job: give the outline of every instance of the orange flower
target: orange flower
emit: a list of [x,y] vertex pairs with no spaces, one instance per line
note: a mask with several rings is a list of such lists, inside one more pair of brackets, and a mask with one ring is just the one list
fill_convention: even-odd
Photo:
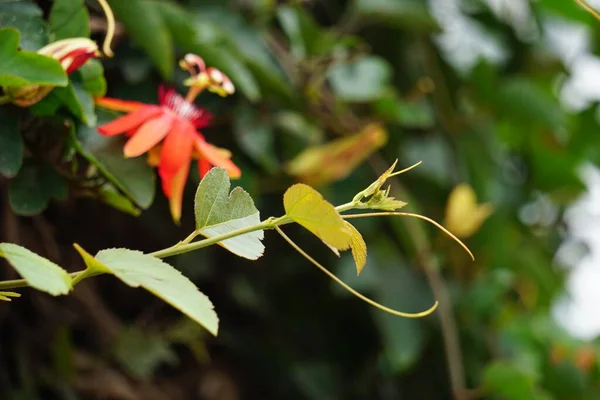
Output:
[[109,98],[96,99],[97,105],[114,110],[129,111],[129,113],[97,128],[100,133],[107,136],[111,136],[123,133],[130,138],[124,146],[124,156],[129,157],[136,157],[148,152],[148,161],[150,165],[157,166],[161,180],[163,192],[170,201],[171,214],[176,222],[180,220],[182,198],[192,159],[198,159],[199,173],[201,177],[213,166],[224,167],[233,179],[241,175],[240,169],[230,160],[231,154],[208,143],[198,130],[209,126],[212,116],[209,112],[192,104],[193,98],[184,98],[173,90],[160,85],[159,90],[159,105],[154,105]]

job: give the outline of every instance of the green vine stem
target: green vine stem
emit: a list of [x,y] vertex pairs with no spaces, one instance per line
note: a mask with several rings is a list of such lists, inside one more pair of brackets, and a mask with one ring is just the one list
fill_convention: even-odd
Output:
[[[260,230],[270,230],[275,229],[282,237],[286,241],[310,262],[316,266],[342,287],[358,298],[375,307],[390,314],[407,318],[419,318],[430,314],[439,306],[437,300],[431,308],[425,311],[416,313],[404,313],[384,306],[366,297],[349,286],[328,270],[295,244],[279,227],[280,226],[294,222],[289,216],[285,215],[277,218],[271,217],[257,224],[235,230],[198,241],[193,241],[202,231],[196,230],[185,239],[170,247],[150,253],[148,254],[157,258],[165,258],[189,252],[209,246],[237,236]],[[346,219],[385,216],[406,216],[421,219],[433,224],[463,247],[474,260],[473,254],[463,243],[451,233],[434,221],[426,217],[416,214],[401,212],[375,212],[371,213],[340,215]],[[335,207],[336,211],[340,213],[354,209],[362,209],[371,208],[368,204],[360,200],[365,196],[369,196],[371,189],[367,188],[356,196],[351,202]],[[89,277],[103,274],[107,272],[100,269],[89,268],[85,270],[70,273],[73,286]],[[30,286],[25,279],[0,282],[0,290]]]

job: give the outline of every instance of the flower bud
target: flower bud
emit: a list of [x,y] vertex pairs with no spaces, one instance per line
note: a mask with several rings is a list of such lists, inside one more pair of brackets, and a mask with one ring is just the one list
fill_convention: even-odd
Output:
[[99,56],[98,45],[93,41],[86,38],[72,38],[57,41],[49,44],[37,51],[39,54],[51,57],[59,61],[67,74],[70,74],[78,69],[83,65],[91,58]]

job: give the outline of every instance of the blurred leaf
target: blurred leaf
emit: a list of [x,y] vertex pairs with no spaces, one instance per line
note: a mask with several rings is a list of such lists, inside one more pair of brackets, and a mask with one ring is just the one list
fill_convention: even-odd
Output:
[[[260,215],[250,195],[241,188],[236,186],[229,194],[230,184],[229,176],[224,168],[212,168],[201,181],[198,187],[195,198],[195,206],[196,228],[198,232],[207,237],[211,237],[223,234],[260,223]],[[264,246],[261,241],[264,237],[263,229],[238,236],[219,242],[219,244],[238,256],[253,260],[258,259],[264,253]]]
[[278,164],[274,147],[274,134],[272,125],[267,120],[261,119],[260,115],[254,108],[249,105],[245,104],[236,111],[233,123],[234,133],[242,149],[268,172],[273,173],[277,170]]
[[0,107],[0,121],[3,121],[0,125],[0,175],[9,178],[16,176],[20,169],[23,162],[23,140],[18,127],[16,116],[12,115],[7,107]]
[[19,32],[11,28],[0,29],[0,59],[3,61],[0,64],[0,86],[5,86],[20,87],[35,84],[54,86],[67,86],[68,80],[65,72],[57,60],[31,52],[18,50],[19,42]]
[[[35,51],[48,44],[48,28],[43,19],[43,12],[35,3],[27,1],[5,1],[0,3],[0,28],[10,27],[18,29],[20,33],[20,46],[22,50]],[[0,43],[3,43],[6,39],[0,37]]]
[[472,188],[467,184],[458,184],[452,191],[449,196],[447,203],[445,221],[444,226],[455,235],[459,238],[467,238],[476,233],[479,228],[493,212],[493,207],[490,203],[482,204],[477,204],[476,194]]
[[190,17],[189,13],[175,4],[167,3],[157,3],[156,5],[162,17],[174,40],[184,51],[200,55],[205,61],[209,65],[217,68],[230,77],[235,86],[252,101],[256,101],[260,99],[261,94],[257,84],[254,78],[246,66],[236,57],[234,52],[221,45],[205,42],[198,31],[194,22]]
[[352,246],[353,234],[346,223],[331,204],[325,200],[319,193],[308,185],[300,184],[295,184],[288,189],[284,195],[284,206],[287,217],[307,229],[329,246],[339,250],[344,250],[348,249]]
[[171,305],[195,321],[202,325],[215,336],[218,330],[218,318],[209,299],[186,277],[173,267],[159,259],[141,252],[120,248],[102,250],[93,257],[80,247],[75,246],[89,269],[107,272],[112,274],[131,287],[142,287]]
[[81,81],[85,90],[95,97],[101,97],[105,95],[107,87],[106,80],[104,76],[104,69],[100,61],[93,59],[87,61],[84,65],[77,70],[75,74],[79,75]]
[[23,278],[27,281],[30,286],[36,289],[50,294],[54,296],[67,294],[72,289],[71,278],[65,270],[57,265],[23,247],[10,243],[0,243],[0,256],[6,259],[9,263],[19,274]]
[[107,0],[119,21],[123,23],[127,32],[135,43],[146,52],[164,79],[171,79],[173,75],[174,51],[171,35],[163,18],[161,11],[156,7],[156,3],[148,0]]
[[[95,128],[79,125],[77,131],[77,135],[74,144],[79,152],[94,165],[113,183],[133,200],[141,209],[146,209],[152,204],[155,194],[155,175],[153,170],[146,162],[144,157],[130,158],[124,158],[123,153],[124,139],[120,137],[107,137],[99,134]],[[111,115],[98,109],[98,123],[101,124],[109,121]]]
[[435,116],[432,108],[426,99],[422,99],[417,101],[405,101],[400,98],[394,92],[388,92],[372,105],[376,113],[388,122],[396,123],[408,128],[432,128],[435,124]]
[[495,94],[501,112],[505,115],[509,115],[523,122],[528,123],[542,124],[552,129],[559,129],[564,123],[564,114],[557,101],[530,80],[522,78],[514,78],[506,80],[500,84]]
[[278,20],[289,39],[291,46],[291,52],[294,57],[301,60],[314,55],[323,55],[328,53],[336,43],[336,39],[334,35],[320,28],[304,10],[297,6],[284,5],[277,7],[277,14]]
[[9,182],[8,193],[9,203],[13,211],[19,215],[29,216],[36,215],[43,211],[48,205],[52,198],[59,200],[64,199],[68,193],[68,187],[64,178],[49,164],[37,164],[29,160],[24,163],[17,176]]
[[84,89],[83,85],[76,75],[71,80],[69,86],[62,88],[58,88],[54,89],[53,94],[71,114],[91,128],[96,125],[97,119],[95,112],[95,108],[94,101],[91,94]]
[[544,376],[544,387],[551,391],[555,395],[557,399],[581,400],[590,398],[587,389],[589,382],[589,378],[586,374],[571,363],[566,361],[563,361],[555,365],[549,365]]
[[96,193],[86,193],[86,194],[96,198],[108,205],[116,209],[134,216],[137,216],[141,215],[141,211],[130,199],[130,198],[123,195],[110,183],[106,183],[100,187]]
[[176,355],[171,348],[168,341],[160,338],[147,335],[142,331],[135,327],[130,327],[121,331],[117,338],[113,349],[113,353],[116,358],[127,371],[138,379],[147,380],[151,378],[156,370],[160,365],[165,363],[171,365],[175,364],[178,360]]
[[376,100],[383,96],[390,83],[392,72],[391,68],[387,61],[379,57],[373,56],[367,56],[355,61],[336,64],[332,66],[328,73],[328,77],[335,92],[340,99],[353,102],[368,102]]
[[287,164],[286,172],[297,177],[303,182],[315,186],[322,185],[345,178],[356,168],[377,150],[387,142],[387,133],[382,125],[372,124],[366,127],[360,132],[348,137],[336,139],[324,145],[308,148]]
[[485,368],[484,375],[484,382],[487,388],[495,395],[504,400],[523,400],[536,399],[534,378],[510,363],[506,361],[494,361]]
[[439,26],[435,20],[429,13],[427,3],[419,0],[354,0],[354,6],[361,19],[386,24],[393,27],[409,28],[416,31],[428,32],[438,30]]
[[51,9],[49,17],[49,21],[50,27],[54,35],[55,40],[80,37],[90,37],[89,16],[87,9],[83,0],[55,0]]

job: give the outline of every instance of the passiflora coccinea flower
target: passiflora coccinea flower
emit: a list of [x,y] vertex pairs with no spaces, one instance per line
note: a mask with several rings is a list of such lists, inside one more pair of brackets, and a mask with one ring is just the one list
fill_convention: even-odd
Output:
[[[102,134],[108,136],[123,134],[131,138],[124,144],[124,157],[136,157],[148,152],[148,161],[150,165],[158,167],[163,191],[170,202],[171,215],[177,223],[181,216],[181,205],[184,188],[187,181],[192,160],[198,160],[198,170],[201,177],[213,166],[224,167],[232,179],[241,176],[241,171],[231,160],[231,152],[209,144],[199,130],[210,125],[212,116],[209,112],[197,106],[192,102],[203,89],[216,88],[218,84],[209,80],[202,85],[193,84],[185,98],[174,90],[161,85],[159,89],[159,105],[141,103],[110,98],[101,98],[96,100],[97,105],[114,110],[130,112],[125,115],[99,127],[98,131]],[[226,86],[231,85],[231,81],[219,72],[225,78],[220,83],[229,82]],[[234,90],[227,87],[228,94]],[[203,67],[203,73],[208,71]],[[200,60],[199,56],[192,56]]]

